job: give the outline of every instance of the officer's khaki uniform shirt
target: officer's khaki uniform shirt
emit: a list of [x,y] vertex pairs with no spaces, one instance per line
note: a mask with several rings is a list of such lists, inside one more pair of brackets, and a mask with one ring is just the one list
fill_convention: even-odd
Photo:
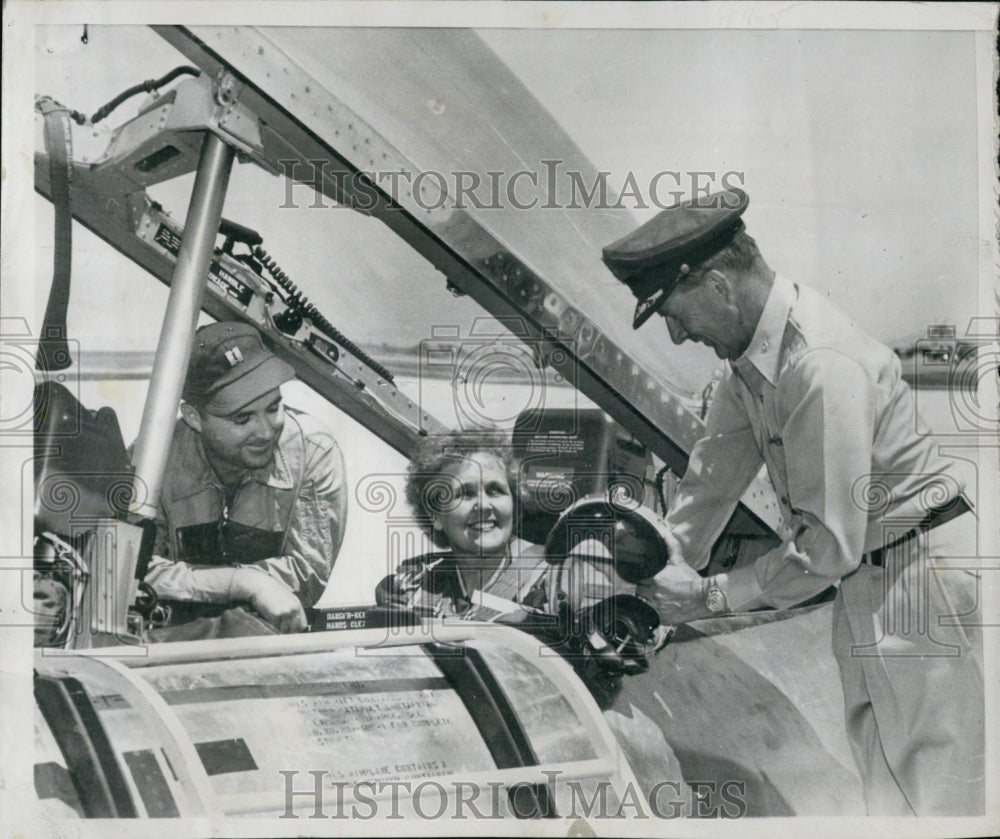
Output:
[[908,522],[916,526],[932,508],[944,507],[960,495],[964,484],[953,463],[938,456],[936,443],[916,414],[912,391],[902,380],[899,358],[813,291],[777,276],[749,348],[722,379],[706,419],[706,435],[695,447],[667,520],[694,568],[705,567],[712,546],[749,483],[765,463],[779,500],[784,521],[782,545],[759,558],[753,566],[730,571],[726,594],[730,608],[761,605],[788,607],[813,596],[857,568],[865,552],[878,548]]

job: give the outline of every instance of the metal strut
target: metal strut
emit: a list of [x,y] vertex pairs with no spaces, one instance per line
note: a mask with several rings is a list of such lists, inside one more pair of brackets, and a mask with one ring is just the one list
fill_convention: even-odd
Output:
[[191,351],[191,345],[202,303],[235,151],[213,133],[207,133],[203,145],[182,241],[171,282],[167,308],[157,348],[147,397],[135,449],[132,512],[146,518],[154,517]]

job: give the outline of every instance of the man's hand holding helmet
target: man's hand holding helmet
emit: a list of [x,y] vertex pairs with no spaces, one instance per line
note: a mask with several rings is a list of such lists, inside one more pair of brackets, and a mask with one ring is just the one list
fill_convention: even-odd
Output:
[[672,532],[664,528],[663,536],[669,548],[669,557],[666,565],[653,577],[638,584],[636,594],[654,606],[664,624],[680,624],[715,615],[726,610],[725,598],[716,577],[704,578],[685,561],[680,544]]

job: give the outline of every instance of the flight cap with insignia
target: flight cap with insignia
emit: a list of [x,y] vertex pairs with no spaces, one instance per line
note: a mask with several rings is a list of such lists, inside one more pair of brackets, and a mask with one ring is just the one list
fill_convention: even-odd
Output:
[[632,326],[636,330],[661,307],[681,279],[680,267],[685,264],[693,265],[706,259],[730,243],[745,228],[741,217],[749,202],[747,194],[739,188],[731,188],[705,196],[700,196],[664,210],[634,231],[603,248],[602,259],[618,279],[627,285],[638,300]]
[[211,414],[218,416],[229,416],[295,376],[294,369],[284,361],[278,358],[265,347],[257,329],[248,324],[237,322],[218,322],[201,327],[196,333],[183,394],[184,400]]

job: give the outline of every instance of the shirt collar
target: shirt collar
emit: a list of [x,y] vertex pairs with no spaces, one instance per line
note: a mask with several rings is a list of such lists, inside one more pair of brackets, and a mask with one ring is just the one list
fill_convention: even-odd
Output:
[[789,281],[776,275],[766,303],[748,348],[737,361],[746,361],[751,363],[773,387],[776,383],[782,341],[787,319],[795,300],[795,286]]

